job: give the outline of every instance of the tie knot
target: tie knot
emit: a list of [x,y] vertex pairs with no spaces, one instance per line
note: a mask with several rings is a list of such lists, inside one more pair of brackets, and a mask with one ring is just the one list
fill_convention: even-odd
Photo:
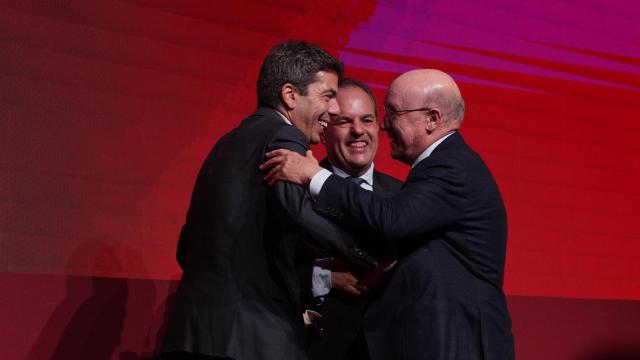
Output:
[[365,180],[359,177],[355,176],[350,176],[346,179],[360,186],[365,182]]

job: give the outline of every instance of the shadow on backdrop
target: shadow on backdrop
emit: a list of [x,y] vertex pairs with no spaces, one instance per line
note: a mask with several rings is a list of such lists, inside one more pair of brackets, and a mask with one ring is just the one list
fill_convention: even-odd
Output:
[[[167,312],[171,303],[171,296],[175,291],[178,282],[157,280],[117,278],[112,277],[67,275],[65,279],[66,285],[66,296],[53,312],[47,321],[27,356],[28,360],[52,359],[59,360],[90,359],[94,360],[111,359],[151,359],[162,336]],[[141,258],[137,252],[120,246],[117,251],[110,245],[92,243],[85,243],[74,250],[68,264],[89,264],[95,269],[108,269],[110,273],[119,273],[125,263],[136,262],[142,267]],[[155,307],[158,292],[165,294],[160,306]],[[66,268],[69,273],[74,270]]]

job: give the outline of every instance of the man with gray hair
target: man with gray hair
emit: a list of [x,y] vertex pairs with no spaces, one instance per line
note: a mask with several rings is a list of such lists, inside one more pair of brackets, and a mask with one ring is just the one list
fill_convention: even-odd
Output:
[[[319,167],[309,152],[306,157],[277,150],[266,155],[271,159],[262,168],[275,166],[265,179],[271,184],[283,180],[310,185],[310,192],[316,198],[315,209],[333,220],[379,233],[398,250],[398,262],[383,293],[369,307],[365,320],[365,334],[372,359],[514,359],[513,339],[503,286],[507,233],[506,211],[496,182],[483,160],[464,141],[459,131],[464,115],[464,103],[458,87],[450,76],[438,70],[412,70],[401,75],[392,82],[386,96],[383,130],[390,136],[392,157],[412,167],[401,191],[392,198],[383,198],[373,193],[365,191]],[[367,247],[365,238],[360,246]]]

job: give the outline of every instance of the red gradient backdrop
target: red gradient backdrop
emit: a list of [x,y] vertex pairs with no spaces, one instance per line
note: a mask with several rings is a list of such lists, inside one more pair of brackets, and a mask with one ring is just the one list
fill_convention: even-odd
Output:
[[[255,83],[262,58],[272,45],[287,38],[307,39],[328,49],[345,61],[347,75],[371,83],[380,102],[390,81],[401,72],[418,67],[439,68],[456,77],[468,105],[463,134],[492,168],[505,198],[510,226],[505,289],[510,298],[519,359],[607,358],[608,354],[640,354],[640,262],[636,204],[640,202],[640,123],[640,8],[633,1],[527,2],[489,1],[481,5],[471,1],[241,1],[230,3],[158,0],[0,1],[0,322],[0,357],[8,359],[131,358],[150,357],[161,334],[165,310],[180,273],[174,259],[176,241],[199,165],[217,139],[255,109]],[[404,178],[408,168],[389,159],[388,143],[383,135],[375,167]]]

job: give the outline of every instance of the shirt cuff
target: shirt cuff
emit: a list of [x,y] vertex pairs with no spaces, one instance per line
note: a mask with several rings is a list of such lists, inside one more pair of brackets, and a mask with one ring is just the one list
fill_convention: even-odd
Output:
[[312,286],[311,291],[312,297],[320,297],[324,296],[330,292],[331,288],[331,270],[323,263],[321,263],[322,260],[315,262],[312,271]]
[[311,180],[309,187],[310,193],[313,199],[316,200],[325,182],[332,174],[329,170],[323,169],[315,174]]

